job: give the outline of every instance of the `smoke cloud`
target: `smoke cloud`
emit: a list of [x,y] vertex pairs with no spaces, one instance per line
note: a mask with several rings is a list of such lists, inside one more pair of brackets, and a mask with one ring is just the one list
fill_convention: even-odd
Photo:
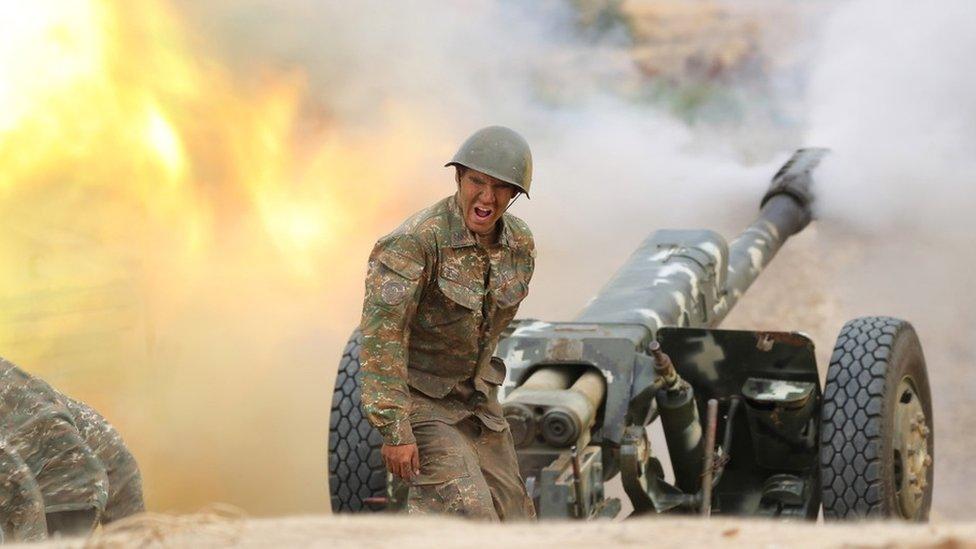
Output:
[[976,140],[976,78],[967,67],[976,43],[972,30],[976,24],[976,5],[967,1],[944,1],[931,3],[864,1],[839,7],[826,28],[810,84],[810,143],[823,143],[835,149],[835,154],[825,166],[818,198],[821,217],[843,219],[859,229],[879,234],[895,229],[924,236],[971,238],[976,225],[970,213],[976,205],[976,195],[972,183],[976,178],[976,157],[972,154]]
[[972,434],[955,415],[973,405],[976,382],[971,370],[976,354],[972,340],[976,301],[969,289],[968,276],[976,266],[976,248],[972,246],[976,224],[972,212],[976,205],[976,99],[976,78],[968,67],[976,44],[976,4],[950,0],[926,3],[862,0],[838,5],[826,22],[811,71],[808,93],[809,143],[831,147],[834,151],[817,175],[817,206],[821,229],[814,249],[828,265],[825,279],[843,306],[837,311],[845,317],[882,313],[909,319],[918,330],[926,354],[935,407],[936,437],[935,514],[955,518],[972,517],[966,506],[964,459]]
[[[525,218],[533,229],[541,252],[531,298],[524,304],[524,314],[565,320],[575,313],[647,234],[656,228],[707,226],[730,232],[749,222],[776,160],[786,158],[784,153],[767,154],[761,166],[745,167],[738,146],[693,128],[664,110],[660,105],[641,99],[643,77],[637,71],[623,25],[611,25],[598,32],[581,28],[581,13],[562,0],[528,3],[482,0],[460,3],[425,1],[398,2],[318,3],[294,0],[284,2],[236,2],[208,7],[186,4],[198,14],[192,21],[217,37],[228,58],[245,74],[269,60],[280,66],[294,65],[308,71],[312,98],[329,111],[329,120],[351,131],[393,132],[400,112],[422,121],[427,152],[412,169],[403,169],[401,183],[408,188],[401,208],[392,212],[385,226],[371,228],[377,237],[396,226],[402,217],[453,191],[452,172],[440,168],[463,138],[476,129],[489,124],[506,124],[524,134],[533,148],[535,167],[532,200],[522,200],[510,211]],[[712,139],[706,153],[702,139]]]

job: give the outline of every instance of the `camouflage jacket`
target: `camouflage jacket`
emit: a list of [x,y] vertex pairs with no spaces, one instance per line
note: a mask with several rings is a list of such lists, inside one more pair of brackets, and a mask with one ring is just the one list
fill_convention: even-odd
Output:
[[93,528],[96,521],[105,522],[143,510],[141,479],[134,459],[114,429],[91,408],[62,394],[43,381],[30,375],[6,360],[0,359],[0,526],[12,539],[37,540],[39,531],[46,535],[45,515],[79,510],[90,514]]
[[37,482],[30,469],[17,452],[0,439],[0,544],[6,539],[10,541],[22,542],[43,540],[47,534],[43,497]]
[[108,482],[108,490],[106,502],[99,521],[104,524],[144,511],[144,503],[141,474],[136,461],[116,429],[98,412],[84,403],[63,395],[67,406],[83,439],[105,469]]
[[[497,387],[504,381],[504,364],[491,358],[500,334],[513,318],[521,301],[525,298],[534,267],[534,241],[526,224],[513,215],[502,215],[498,245],[488,248],[479,247],[473,234],[466,228],[455,194],[414,215],[375,245],[369,261],[362,321],[363,345],[360,357],[363,371],[362,402],[366,418],[380,431],[386,444],[399,445],[415,442],[410,423],[433,420],[455,422],[474,414],[495,431],[505,427],[497,397]],[[478,392],[482,398],[467,398],[464,388]]]

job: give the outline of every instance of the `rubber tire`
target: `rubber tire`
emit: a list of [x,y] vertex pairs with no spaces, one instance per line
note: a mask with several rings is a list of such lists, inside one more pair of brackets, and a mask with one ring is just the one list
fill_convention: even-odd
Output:
[[336,513],[368,512],[382,510],[382,506],[371,506],[364,503],[367,497],[386,497],[387,473],[381,457],[382,436],[364,418],[360,405],[361,375],[359,357],[362,344],[362,335],[358,329],[353,332],[344,350],[339,366],[331,404],[328,443],[329,486],[332,511]]
[[[822,411],[821,444],[820,450],[822,498],[825,519],[902,518],[895,487],[894,458],[892,447],[894,432],[894,409],[899,383],[905,375],[912,378],[931,433],[927,440],[929,455],[934,457],[934,436],[930,389],[922,348],[914,329],[907,321],[886,317],[864,317],[847,322],[838,336],[827,374]],[[924,521],[928,519],[932,498],[933,465],[926,470],[928,487],[918,513],[909,520]]]

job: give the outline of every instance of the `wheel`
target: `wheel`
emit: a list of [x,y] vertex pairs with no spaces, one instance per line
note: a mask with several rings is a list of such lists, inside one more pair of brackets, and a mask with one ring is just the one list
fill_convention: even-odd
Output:
[[922,348],[913,327],[907,321],[886,317],[865,317],[850,321],[841,330],[832,355],[825,385],[820,448],[822,495],[825,519],[876,518],[899,518],[912,521],[927,521],[932,500],[934,437],[930,390]]
[[360,394],[361,380],[359,356],[362,343],[362,335],[357,328],[350,338],[343,352],[339,367],[331,405],[328,441],[329,487],[333,512],[366,512],[383,509],[386,496],[387,474],[381,455],[382,437],[367,421],[360,408]]

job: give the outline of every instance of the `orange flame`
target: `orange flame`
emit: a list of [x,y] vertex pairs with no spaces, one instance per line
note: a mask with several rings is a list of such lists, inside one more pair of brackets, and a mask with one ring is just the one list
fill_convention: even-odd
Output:
[[81,195],[73,202],[100,209],[102,201],[122,200],[134,208],[127,218],[103,217],[90,229],[100,236],[117,232],[119,223],[131,230],[149,220],[168,220],[167,231],[179,237],[187,252],[205,250],[224,224],[239,225],[241,216],[258,218],[268,239],[299,274],[314,275],[314,254],[335,243],[337,235],[352,228],[347,212],[368,196],[370,206],[376,206],[376,194],[364,193],[361,187],[345,183],[337,193],[337,179],[369,161],[325,129],[311,133],[302,127],[303,74],[269,74],[247,89],[224,68],[195,55],[172,9],[162,2],[50,1],[4,5],[5,39],[0,47],[0,105],[0,188],[69,186]]
[[[397,105],[381,106],[382,127],[373,132],[351,131],[309,96],[302,70],[267,69],[245,80],[206,53],[210,48],[187,32],[176,11],[163,0],[42,0],[0,4],[0,253],[0,354],[40,374],[61,388],[96,405],[118,425],[142,461],[151,502],[187,510],[213,500],[229,501],[260,511],[305,510],[324,495],[297,476],[276,480],[280,493],[237,482],[241,478],[268,474],[264,453],[242,462],[234,449],[254,436],[245,426],[264,421],[267,443],[294,448],[304,476],[320,474],[325,464],[317,457],[325,423],[306,419],[306,433],[278,428],[299,418],[322,418],[330,377],[319,369],[334,364],[338,350],[297,363],[291,347],[315,334],[338,346],[355,322],[369,243],[404,214],[403,174],[422,174],[445,150],[428,151],[433,133],[419,116]],[[173,454],[169,442],[177,438],[196,451]],[[222,391],[214,391],[206,379],[220,380]],[[214,432],[221,433],[222,445],[210,444]],[[294,395],[303,390],[315,394],[303,400]],[[291,373],[280,378],[269,373],[281,370]]]

